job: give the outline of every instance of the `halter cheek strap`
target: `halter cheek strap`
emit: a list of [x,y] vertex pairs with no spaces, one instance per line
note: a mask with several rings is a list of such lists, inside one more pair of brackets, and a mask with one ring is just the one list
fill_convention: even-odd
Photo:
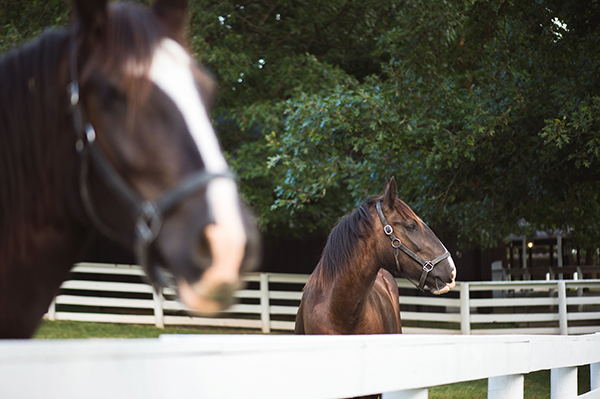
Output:
[[391,240],[391,245],[394,249],[394,257],[398,271],[403,272],[398,258],[399,250],[401,250],[422,266],[422,271],[420,279],[418,283],[416,283],[405,274],[405,278],[415,285],[419,290],[423,291],[423,290],[427,276],[433,269],[436,264],[449,257],[450,253],[446,251],[445,253],[430,261],[426,261],[403,244],[400,239],[395,236],[392,226],[387,221],[382,210],[381,203],[377,201],[376,207],[380,220],[384,228],[384,232]]
[[77,43],[77,34],[75,34],[70,44],[70,65],[71,81],[68,86],[68,90],[74,131],[76,135],[76,142],[75,146],[81,160],[79,188],[84,209],[93,226],[103,234],[119,242],[119,235],[102,221],[97,213],[90,194],[89,183],[90,165],[101,176],[104,181],[129,209],[130,214],[136,221],[134,227],[134,241],[133,250],[139,263],[143,268],[150,279],[156,284],[167,285],[164,274],[155,268],[151,268],[148,261],[150,245],[155,241],[159,234],[164,218],[179,204],[184,200],[205,187],[214,179],[219,178],[235,179],[233,173],[228,170],[218,173],[210,173],[203,170],[193,173],[156,200],[145,200],[133,190],[117,172],[96,144],[96,134],[92,125],[87,120],[81,101],[78,81],[76,57]]

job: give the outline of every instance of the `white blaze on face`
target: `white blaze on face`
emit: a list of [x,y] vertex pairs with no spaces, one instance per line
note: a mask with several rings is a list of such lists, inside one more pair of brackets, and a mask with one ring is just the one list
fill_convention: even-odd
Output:
[[[179,109],[198,148],[207,172],[212,173],[226,172],[228,168],[202,100],[192,73],[193,61],[183,47],[172,39],[163,39],[156,48],[149,73],[149,78],[165,93],[169,96]],[[240,212],[237,189],[234,182],[227,178],[217,178],[210,182],[207,189],[208,200],[212,209],[216,224],[208,227],[206,233],[211,245],[213,264],[205,274],[204,279],[236,280],[244,254],[246,238]]]
[[[456,269],[452,256],[448,256],[450,257],[446,258],[451,268],[451,275],[452,281],[445,286],[443,287],[439,290],[434,290],[431,292],[437,295],[444,294],[448,292],[455,287],[456,271]],[[448,251],[441,241],[439,241],[442,246],[447,253]]]
[[[452,269],[452,280],[454,281],[456,277],[456,267],[454,262],[452,256],[448,256],[447,260],[450,265]],[[446,248],[440,240],[440,243],[446,252],[449,252]]]

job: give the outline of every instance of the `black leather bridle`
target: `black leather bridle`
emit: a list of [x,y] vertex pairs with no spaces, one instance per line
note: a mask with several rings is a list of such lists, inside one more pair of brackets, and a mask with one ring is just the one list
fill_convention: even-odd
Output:
[[133,251],[139,263],[153,283],[165,285],[164,276],[157,270],[150,269],[148,261],[149,247],[158,236],[165,217],[184,199],[207,186],[209,182],[216,178],[225,178],[234,179],[233,173],[229,171],[221,173],[210,173],[203,170],[190,175],[173,188],[166,192],[157,201],[144,199],[129,186],[110,163],[96,144],[96,134],[93,127],[86,118],[80,99],[77,68],[77,34],[75,34],[70,44],[70,74],[71,80],[68,87],[74,130],[76,134],[76,149],[81,161],[81,165],[79,177],[79,190],[84,209],[93,226],[104,235],[119,241],[118,234],[101,221],[92,203],[89,187],[89,172],[91,164],[98,171],[104,180],[128,207],[131,215],[136,221],[134,227],[134,240]]
[[[397,268],[404,276],[420,290],[423,291],[423,290],[427,276],[439,262],[449,257],[450,253],[447,250],[445,253],[430,261],[426,261],[416,254],[403,244],[400,239],[395,236],[392,226],[387,221],[382,210],[381,203],[377,201],[376,207],[380,220],[383,226],[384,232],[391,240],[391,245],[394,249],[394,256]],[[399,250],[401,250],[422,266],[422,273],[419,282],[417,283],[411,279],[403,272],[398,258]]]

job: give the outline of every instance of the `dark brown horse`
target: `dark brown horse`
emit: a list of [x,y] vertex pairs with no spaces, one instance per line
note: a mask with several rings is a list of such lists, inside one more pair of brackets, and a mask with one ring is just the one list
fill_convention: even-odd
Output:
[[[330,233],[320,261],[306,284],[296,318],[295,334],[390,334],[402,332],[398,288],[392,274],[398,273],[411,281],[420,289],[426,287],[435,294],[444,294],[455,286],[456,268],[447,250],[435,235],[405,203],[396,197],[396,185],[393,177],[386,182],[382,197],[371,197],[354,211],[342,218]],[[377,394],[363,398],[378,398]]]
[[238,200],[237,188],[218,145],[208,114],[214,84],[210,77],[197,66],[182,45],[182,35],[187,17],[187,1],[159,0],[150,8],[128,3],[109,5],[107,0],[74,0],[74,20],[68,29],[47,31],[36,40],[1,57],[0,64],[0,338],[31,336],[59,287],[95,232],[100,232],[133,252],[155,285],[173,283],[186,305],[203,312],[216,312],[229,304],[241,270],[252,267],[257,261],[258,235]]
[[436,236],[404,202],[397,198],[395,181],[392,177],[385,185],[383,196],[370,198],[351,213],[340,220],[330,233],[320,261],[306,284],[296,319],[295,334],[374,334],[401,333],[401,323],[399,309],[398,287],[391,273],[397,273],[410,280],[421,290],[426,286],[433,294],[444,294],[455,286],[456,268],[448,252]]

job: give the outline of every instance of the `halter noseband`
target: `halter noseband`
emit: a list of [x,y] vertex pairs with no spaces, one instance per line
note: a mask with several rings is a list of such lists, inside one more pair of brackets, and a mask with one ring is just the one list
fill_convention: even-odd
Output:
[[384,229],[384,233],[391,239],[391,244],[394,249],[394,256],[397,268],[400,273],[402,271],[398,257],[400,249],[410,257],[422,266],[422,273],[418,284],[405,275],[408,280],[416,286],[419,290],[423,291],[427,275],[431,272],[436,264],[449,257],[450,253],[446,251],[445,253],[430,261],[426,261],[416,254],[403,244],[400,239],[395,236],[392,226],[387,221],[382,210],[381,203],[377,201],[376,206],[377,212]]
[[156,284],[165,285],[165,278],[158,270],[150,269],[148,262],[149,247],[158,236],[165,216],[181,201],[206,186],[215,178],[225,178],[234,179],[233,172],[211,173],[202,170],[189,176],[172,189],[163,194],[161,198],[155,201],[143,199],[127,184],[110,163],[95,143],[96,135],[94,128],[86,119],[80,100],[76,58],[77,34],[75,34],[70,44],[70,67],[71,81],[68,86],[74,130],[76,134],[76,142],[75,146],[81,160],[81,166],[79,180],[79,191],[85,211],[93,226],[103,234],[119,242],[118,234],[101,221],[92,203],[89,188],[89,173],[90,163],[100,173],[105,181],[128,206],[136,221],[134,228],[134,243],[133,250],[138,262],[143,268],[150,279]]

